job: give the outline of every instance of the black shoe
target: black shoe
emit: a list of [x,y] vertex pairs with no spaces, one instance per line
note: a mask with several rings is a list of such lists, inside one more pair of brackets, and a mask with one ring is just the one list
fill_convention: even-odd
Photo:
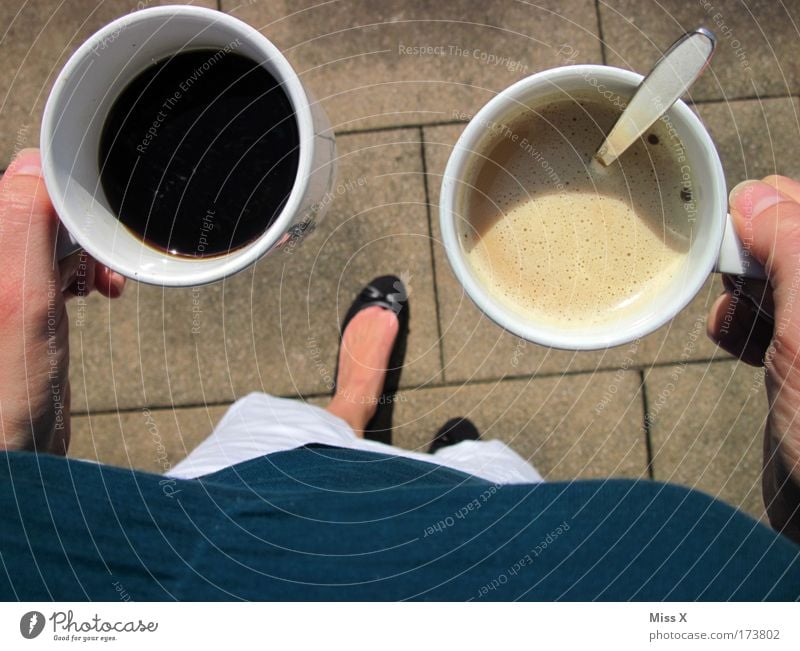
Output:
[[460,417],[451,419],[444,424],[434,437],[428,451],[431,455],[443,447],[453,445],[468,440],[479,440],[480,434],[473,422],[466,418]]
[[[406,351],[410,311],[406,287],[397,276],[388,275],[376,278],[364,287],[351,305],[342,323],[340,334],[340,349],[342,336],[351,320],[362,310],[372,306],[377,306],[393,311],[398,317],[399,329],[389,361],[382,394],[379,399],[376,412],[365,428],[364,438],[390,444],[391,438],[393,408],[398,388]],[[337,364],[335,377],[338,381],[338,366],[339,354],[337,354]],[[332,393],[336,393],[335,385]]]

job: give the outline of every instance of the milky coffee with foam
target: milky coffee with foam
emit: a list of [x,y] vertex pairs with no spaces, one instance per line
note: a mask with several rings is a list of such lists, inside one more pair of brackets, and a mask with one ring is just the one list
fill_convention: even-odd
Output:
[[606,168],[592,158],[621,111],[604,100],[588,97],[560,98],[535,110],[527,110],[504,125],[491,125],[495,141],[474,171],[466,195],[459,237],[474,274],[496,300],[527,319],[571,330],[610,324],[642,314],[652,300],[678,282],[691,243],[693,189],[678,159],[683,146],[665,122],[659,121],[614,164]]

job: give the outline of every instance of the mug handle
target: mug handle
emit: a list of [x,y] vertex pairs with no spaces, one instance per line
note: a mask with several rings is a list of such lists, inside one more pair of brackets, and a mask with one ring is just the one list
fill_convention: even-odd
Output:
[[754,259],[744,246],[735,231],[730,214],[727,214],[725,228],[717,262],[714,271],[721,273],[739,276],[752,279],[765,280],[767,276],[762,265]]
[[56,260],[60,261],[68,257],[81,249],[81,245],[74,239],[62,222],[59,221],[56,243]]

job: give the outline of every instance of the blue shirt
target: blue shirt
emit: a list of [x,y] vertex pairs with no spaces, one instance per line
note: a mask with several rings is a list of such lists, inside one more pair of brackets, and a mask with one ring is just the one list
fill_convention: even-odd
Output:
[[255,459],[196,480],[175,480],[163,476],[32,453],[4,453],[0,462],[0,596],[7,600],[116,600],[122,590],[132,600],[401,600],[632,600],[796,600],[800,594],[800,547],[742,513],[700,492],[662,483],[622,479],[500,486],[439,466],[400,457],[314,445]]

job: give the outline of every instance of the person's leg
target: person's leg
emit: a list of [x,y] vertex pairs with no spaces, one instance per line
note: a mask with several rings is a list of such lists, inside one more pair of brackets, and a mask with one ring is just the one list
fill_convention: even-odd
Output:
[[493,482],[497,484],[536,483],[544,481],[538,471],[527,461],[504,443],[496,439],[489,440],[466,440],[456,444],[440,448],[431,457],[432,461]]
[[342,338],[339,354],[339,368],[336,384],[336,392],[326,410],[349,424],[358,437],[363,437],[365,427],[375,413],[381,396],[389,360],[399,327],[398,317],[393,311],[375,306],[366,308],[356,314],[347,326]]
[[498,483],[516,483],[542,481],[537,472],[518,455],[499,441],[467,441],[438,451],[435,455],[413,452],[382,443],[363,439],[363,429],[374,413],[382,390],[388,362],[398,327],[397,318],[393,312],[379,307],[370,307],[359,312],[350,322],[344,334],[340,354],[336,394],[324,410],[297,400],[281,399],[261,393],[251,394],[233,405],[208,438],[166,474],[172,477],[187,479],[199,477],[254,458],[315,443],[391,454],[439,464]]
[[527,461],[505,444],[497,440],[481,441],[478,429],[472,421],[465,416],[449,419],[434,436],[428,451],[437,462],[501,484],[528,482],[535,483],[544,481],[537,470]]
[[227,467],[262,456],[316,443],[340,447],[352,447],[359,440],[348,424],[320,408],[298,400],[280,398],[262,393],[252,393],[234,403],[210,435],[183,460],[165,474],[171,477],[190,479],[213,473]]
[[[374,414],[378,399],[381,395],[387,366],[398,329],[398,319],[392,311],[377,307],[369,307],[358,313],[345,330],[340,350],[337,392],[326,410],[349,424],[359,437],[363,437],[363,429]],[[526,461],[509,447],[497,440],[487,441],[463,440],[471,437],[478,438],[477,430],[470,434],[461,432],[470,422],[465,419],[453,419],[434,437],[433,454],[416,453],[373,441],[360,440],[358,448],[399,455],[442,465],[498,483],[534,483],[543,481],[538,472]]]
[[480,439],[480,434],[476,426],[470,419],[463,417],[452,418],[445,423],[434,436],[428,450],[429,454],[434,454],[441,449],[445,447],[454,445],[463,441],[472,440],[476,441]]
[[343,336],[340,352],[336,394],[326,410],[295,400],[282,399],[261,393],[253,393],[234,403],[209,437],[166,474],[173,477],[188,479],[205,475],[253,458],[314,443],[343,447],[358,448],[365,426],[375,412],[382,389],[388,361],[398,329],[398,319],[394,312],[378,307],[369,307],[358,313],[349,323]]

